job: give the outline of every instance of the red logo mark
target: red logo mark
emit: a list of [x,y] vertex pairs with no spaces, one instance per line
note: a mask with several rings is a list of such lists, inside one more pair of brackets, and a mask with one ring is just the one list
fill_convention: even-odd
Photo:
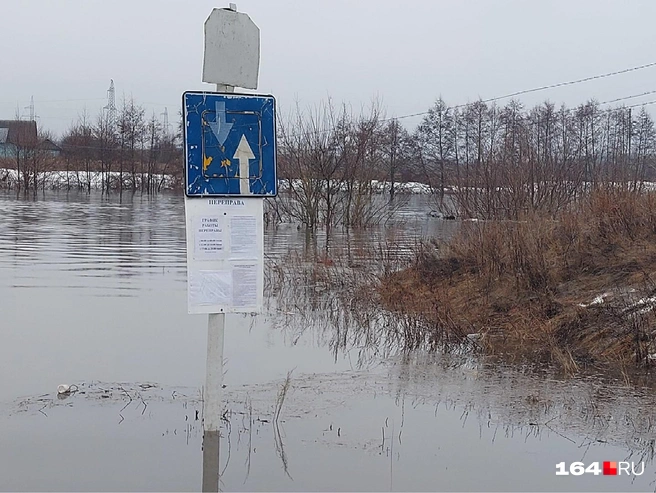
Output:
[[617,475],[617,462],[612,462],[604,461],[603,464],[603,475]]

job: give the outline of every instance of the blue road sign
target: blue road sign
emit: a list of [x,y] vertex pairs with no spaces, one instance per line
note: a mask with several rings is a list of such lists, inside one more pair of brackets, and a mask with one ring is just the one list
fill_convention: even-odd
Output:
[[274,196],[277,192],[275,115],[275,100],[272,96],[201,92],[184,92],[183,99],[184,141],[186,165],[186,185],[185,192],[187,196]]

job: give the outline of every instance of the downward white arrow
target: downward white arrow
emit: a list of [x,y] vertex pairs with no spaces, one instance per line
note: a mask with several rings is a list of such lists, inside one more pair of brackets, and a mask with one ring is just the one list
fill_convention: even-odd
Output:
[[242,136],[233,158],[239,160],[240,194],[245,195],[250,194],[249,175],[249,160],[256,158],[244,134]]
[[216,111],[215,122],[207,122],[218,141],[220,146],[222,147],[234,124],[226,122],[226,117],[225,102],[216,102],[215,107]]

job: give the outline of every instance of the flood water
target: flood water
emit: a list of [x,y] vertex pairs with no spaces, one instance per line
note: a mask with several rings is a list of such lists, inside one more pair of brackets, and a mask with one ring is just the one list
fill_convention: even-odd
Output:
[[[345,337],[339,321],[325,312],[332,295],[320,286],[304,285],[302,290],[280,288],[295,281],[292,275],[280,284],[269,282],[265,313],[255,316],[228,315],[225,338],[226,411],[219,445],[222,491],[656,491],[654,456],[656,409],[653,389],[627,385],[623,381],[592,374],[571,378],[525,366],[506,367],[473,355],[406,352],[357,337]],[[30,200],[0,191],[0,491],[201,491],[203,477],[202,391],[205,375],[207,316],[186,314],[186,291],[184,203],[181,196],[104,198],[98,195],[52,193]],[[335,231],[330,247],[362,256],[367,244],[382,243],[403,253],[422,236],[449,237],[458,223],[427,217],[428,199],[414,195],[393,223],[358,234]],[[269,270],[293,257],[309,263],[325,248],[325,236],[309,236],[294,224],[285,224],[265,232],[265,250]],[[643,475],[556,475],[556,464],[580,462],[587,466],[596,461],[626,461],[644,469]],[[290,385],[277,421],[273,419],[277,397],[290,371]],[[58,384],[76,384],[78,391],[64,400],[57,397]]]

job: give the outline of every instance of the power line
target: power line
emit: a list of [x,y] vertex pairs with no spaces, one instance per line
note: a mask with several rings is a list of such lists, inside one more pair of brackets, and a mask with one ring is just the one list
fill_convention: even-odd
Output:
[[633,105],[625,107],[627,108],[632,108],[644,106],[649,105],[656,103],[656,100],[653,100],[642,103],[635,104]]
[[[105,100],[105,98],[83,98],[81,99],[72,99],[50,100],[36,100],[35,103],[43,104],[50,103],[76,102],[92,101]],[[15,104],[15,102],[10,102],[6,101],[4,102],[0,102],[0,104]]]
[[[504,95],[478,101],[484,103],[488,103],[521,95],[577,84],[632,72],[656,66],[656,62],[649,63],[616,71],[590,76],[574,80],[562,82],[514,92]],[[429,110],[382,119],[381,121],[397,120],[427,115],[431,112]],[[656,90],[619,98],[613,100],[605,101],[599,104],[608,104],[656,93]],[[85,98],[80,99],[44,100],[38,103],[51,103],[101,100],[104,98]],[[462,108],[470,105],[472,103],[467,103],[448,107],[452,109]],[[630,108],[656,103],[656,100],[627,107]],[[153,102],[144,102],[145,105],[167,106],[166,104]],[[55,119],[65,119],[60,117],[44,117]],[[1,104],[11,104],[9,103],[0,103]]]
[[643,92],[644,93],[628,96],[622,97],[615,99],[598,103],[602,105],[605,104],[609,104],[617,102],[635,98],[644,96],[656,93],[656,89],[651,91]]
[[[570,81],[562,82],[519,91],[501,96],[486,99],[479,101],[485,103],[492,102],[525,94],[581,83],[623,74],[656,66],[656,62],[652,62],[650,63],[617,71],[587,77]],[[428,111],[421,112],[405,115],[387,119],[388,120],[395,119],[401,119],[425,115],[429,113]],[[450,107],[454,109],[468,106],[468,104],[462,104]],[[656,92],[656,91],[652,91],[644,95]],[[630,97],[625,98],[630,100]],[[635,97],[639,96],[631,96]]]
[[653,62],[639,66],[608,73],[597,75],[571,81],[558,83],[527,90],[523,90],[503,96],[483,100],[483,102],[489,102],[534,92],[565,86],[581,83],[622,74],[647,68],[654,66],[656,66],[656,62]]
[[[579,79],[557,83],[519,91],[501,96],[480,100],[480,102],[487,103],[535,92],[591,81],[632,72],[656,66],[656,62],[650,62],[650,63],[611,72],[586,77]],[[402,119],[426,115],[430,111],[423,111],[384,119],[381,121],[387,121],[395,119]],[[607,104],[627,99],[630,99],[655,93],[656,90],[636,95],[629,96],[609,101],[603,102],[599,104]],[[472,103],[466,103],[449,107],[453,109],[465,107]],[[149,102],[142,104],[160,105],[164,106],[164,103],[157,103]]]

